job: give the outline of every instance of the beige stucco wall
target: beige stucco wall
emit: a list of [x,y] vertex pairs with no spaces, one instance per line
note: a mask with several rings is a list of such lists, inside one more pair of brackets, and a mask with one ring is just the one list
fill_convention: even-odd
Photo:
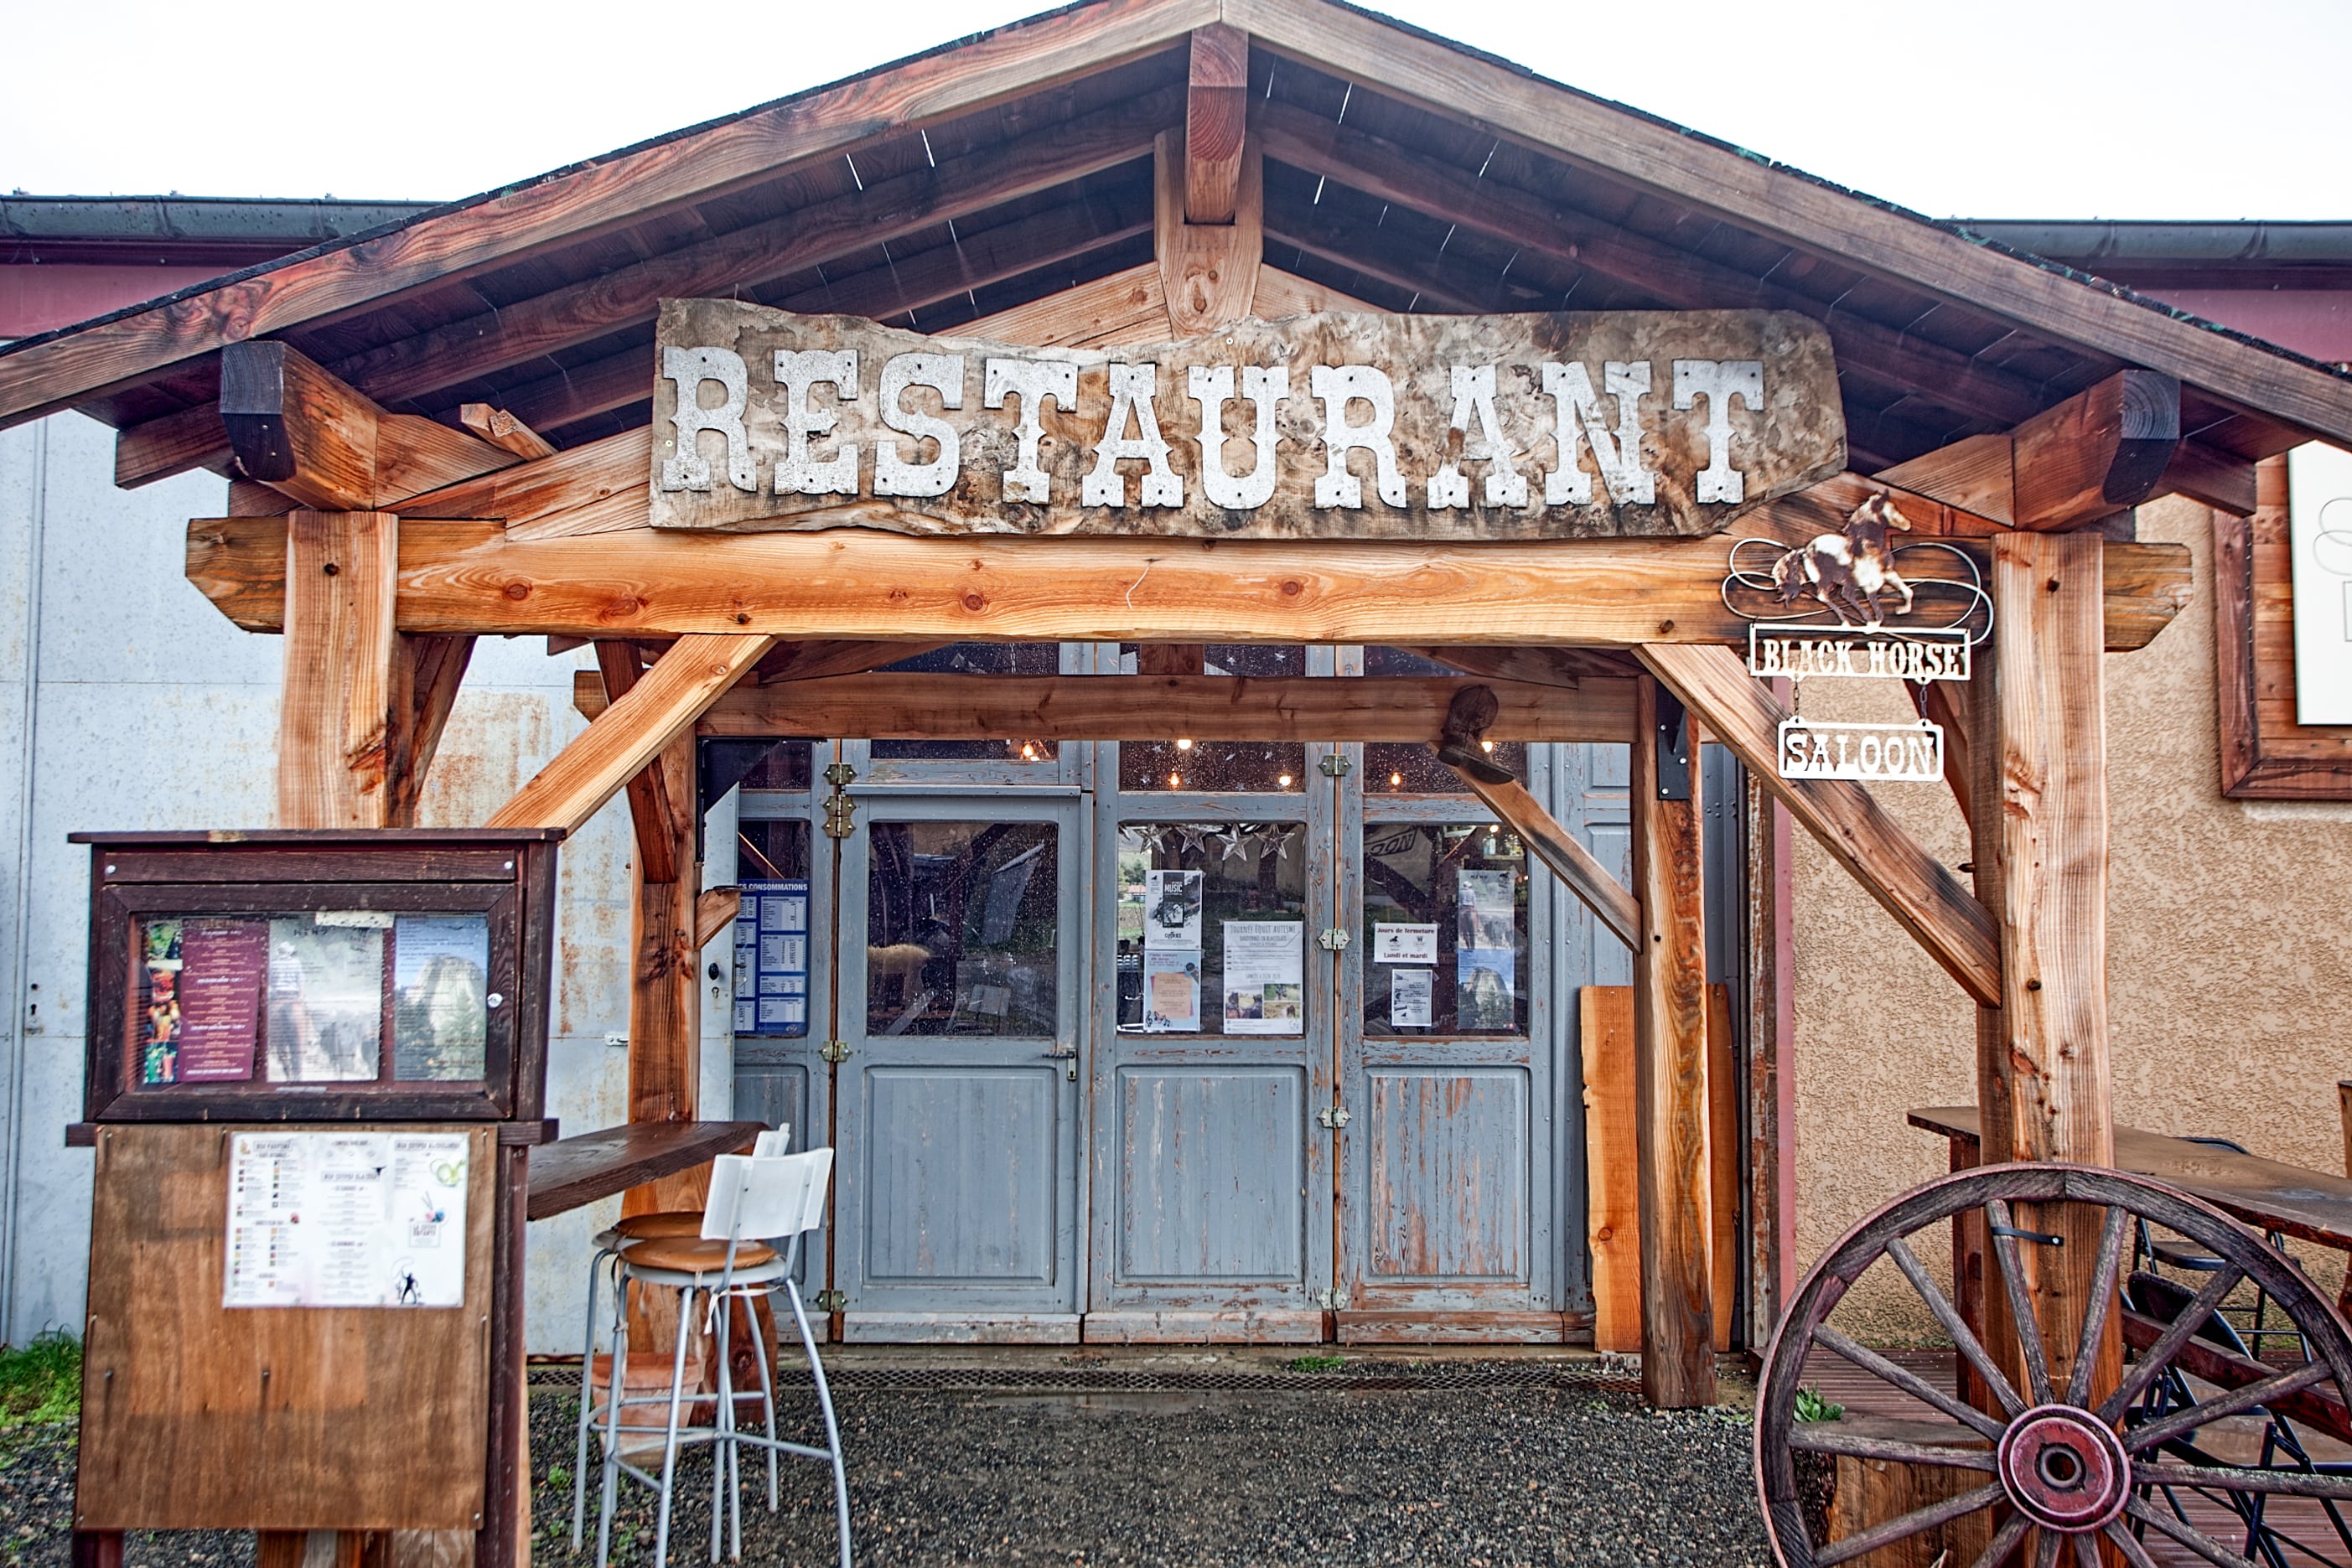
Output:
[[[2140,538],[2188,544],[2195,559],[2195,599],[2146,650],[2106,657],[2111,850],[2108,983],[2116,1113],[2119,1124],[2168,1133],[2228,1135],[2264,1156],[2340,1173],[2344,1158],[2335,1084],[2352,1069],[2352,806],[2237,802],[2219,793],[2209,510],[2177,497],[2140,509]],[[1800,829],[1793,862],[1796,1259],[1801,1272],[1850,1225],[1900,1191],[1947,1168],[1944,1143],[1903,1124],[1912,1105],[1973,1103],[1973,1013],[1958,988]],[[1966,831],[1948,791],[1919,785],[1877,788],[1881,801],[1948,864],[1968,860]],[[1873,1272],[1841,1311],[1888,1340],[1926,1333],[1927,1321],[1899,1281]],[[1913,716],[1898,686],[1815,681],[1802,695],[1806,713],[1898,722]],[[2325,1259],[2315,1269],[2332,1290],[2342,1264]]]

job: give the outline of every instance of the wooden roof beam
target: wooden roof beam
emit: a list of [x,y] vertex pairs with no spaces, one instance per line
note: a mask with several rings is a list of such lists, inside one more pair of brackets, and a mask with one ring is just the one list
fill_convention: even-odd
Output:
[[[1747,624],[1724,607],[1719,591],[1731,543],[1727,537],[1432,546],[1413,541],[1236,540],[1003,536],[912,537],[859,528],[698,538],[641,528],[590,536],[515,539],[504,524],[403,518],[397,624],[406,632],[641,637],[741,632],[845,641],[1108,641],[1567,644],[1623,648],[1661,641],[1744,643]],[[187,576],[234,622],[253,630],[276,630],[284,613],[285,527],[276,518],[220,518],[190,524]],[[2109,649],[2144,646],[2186,603],[2191,580],[2185,546],[2109,543],[2105,578]],[[1821,505],[1791,509],[1775,525],[1776,503],[1752,511],[1741,533],[1820,528]]]
[[1156,246],[1172,336],[1180,339],[1231,324],[1250,316],[1263,246],[1262,162],[1247,129],[1248,35],[1237,28],[1216,23],[1192,33],[1184,126],[1162,133],[1156,147],[1155,202]]
[[521,460],[511,451],[419,416],[390,414],[289,346],[278,341],[250,340],[230,345],[223,351],[223,384],[217,420],[244,475],[274,487],[300,506],[328,511],[386,510],[421,492],[514,465]]
[[1191,37],[1185,130],[1184,222],[1203,225],[1232,225],[1237,219],[1245,128],[1249,44],[1246,33],[1222,22],[1194,30]]
[[467,402],[459,408],[459,423],[476,435],[527,461],[552,455],[557,449],[524,422],[507,410],[486,402]]
[[[790,213],[333,361],[332,371],[381,400],[409,401],[655,318],[660,298],[725,293],[781,277],[888,239],[1140,158],[1181,107],[1172,88],[1029,133],[1006,143],[919,170]],[[117,483],[144,482],[209,463],[213,455],[190,440],[191,423],[200,434],[203,414],[194,409],[166,417],[170,424],[152,433],[142,423],[118,436]]]

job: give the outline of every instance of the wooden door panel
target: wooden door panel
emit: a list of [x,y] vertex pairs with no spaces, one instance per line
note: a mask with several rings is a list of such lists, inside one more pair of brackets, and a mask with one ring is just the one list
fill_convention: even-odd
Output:
[[1384,1286],[1531,1288],[1532,1281],[1532,1095],[1529,1071],[1522,1067],[1372,1067],[1366,1071],[1365,1125],[1360,1145],[1368,1163],[1370,1266],[1364,1280],[1367,1296]]
[[1118,1071],[1117,1242],[1118,1282],[1185,1288],[1216,1285],[1303,1284],[1307,1261],[1307,1072],[1297,1065],[1220,1066],[1167,1064],[1125,1066]]
[[864,1074],[862,1247],[865,1282],[879,1286],[1052,1287],[1058,1277],[1062,1073],[1043,1060],[1033,1066],[868,1068]]

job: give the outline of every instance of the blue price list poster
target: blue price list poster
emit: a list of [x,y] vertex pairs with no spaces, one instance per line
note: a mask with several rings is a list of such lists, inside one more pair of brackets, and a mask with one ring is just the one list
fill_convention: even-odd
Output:
[[808,882],[803,879],[740,882],[741,906],[734,928],[734,1031],[737,1035],[797,1037],[806,1035],[808,1012],[809,917]]

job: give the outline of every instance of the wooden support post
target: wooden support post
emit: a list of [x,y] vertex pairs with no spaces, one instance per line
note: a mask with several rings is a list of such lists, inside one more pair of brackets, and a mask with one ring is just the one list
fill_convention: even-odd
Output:
[[1716,1396],[1711,1302],[1712,1266],[1701,801],[1696,737],[1678,699],[1652,677],[1638,681],[1630,795],[1634,886],[1642,920],[1634,950],[1634,1048],[1644,1396],[1654,1406],[1681,1408],[1712,1405]]
[[[642,854],[637,868],[638,894],[635,932],[629,1075],[630,1121],[690,1121],[696,1115],[699,1073],[695,941],[698,869],[694,842],[694,737],[689,727],[668,743],[645,771],[661,773],[664,821],[636,823],[641,846],[650,833],[667,838],[667,879],[656,879]],[[639,810],[640,796],[632,790],[632,813]]]
[[[1979,895],[1998,921],[2000,952],[2000,1006],[1979,1009],[1979,1084],[1983,1161],[2063,1161],[2111,1166],[2114,1143],[2105,979],[2106,816],[2100,541],[2095,534],[2006,536],[1993,541],[1991,587],[1996,618],[1990,664],[1975,679],[1974,858]],[[2053,1377],[2063,1379],[2074,1361],[2101,1220],[2096,1211],[2058,1207],[2018,1221],[2020,1227],[2065,1235],[2063,1249],[2021,1243],[2019,1250]],[[2005,1341],[2006,1303],[1988,1261],[1985,1298],[1995,1343]],[[2101,1354],[2103,1379],[2120,1371],[2120,1345],[2112,1319]]]

